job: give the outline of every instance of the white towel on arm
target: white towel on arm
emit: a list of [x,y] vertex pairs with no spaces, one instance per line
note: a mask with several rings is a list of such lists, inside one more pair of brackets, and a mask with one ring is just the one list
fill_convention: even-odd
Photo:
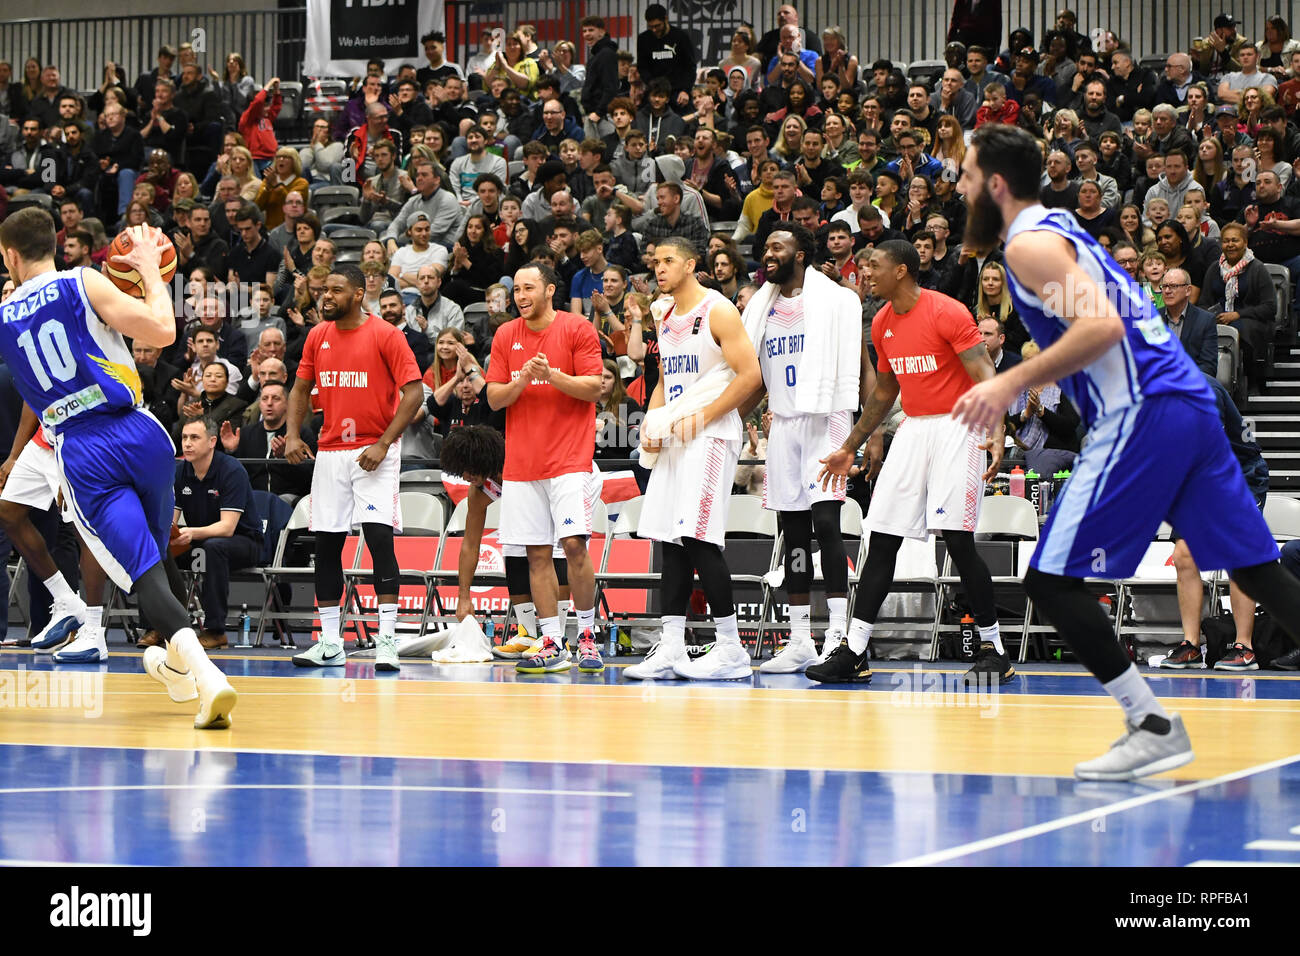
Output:
[[[803,414],[830,414],[837,411],[858,409],[860,399],[859,392],[862,339],[862,307],[857,295],[827,277],[816,268],[806,269],[802,294],[804,315],[805,340],[795,392],[796,407]],[[773,308],[780,287],[768,281],[752,297],[745,311],[744,319],[747,330],[760,316],[762,325]]]
[[[659,442],[670,440],[673,425],[679,420],[702,410],[719,397],[735,378],[735,372],[724,363],[718,365],[702,375],[676,398],[662,406],[647,411],[641,425],[641,437]],[[751,342],[756,351],[762,340],[766,317],[765,311],[752,313],[747,309],[742,319]],[[657,329],[661,326],[663,317],[674,302],[669,296],[652,302],[651,309]],[[651,470],[658,458],[658,453],[643,450],[638,458],[642,466]]]

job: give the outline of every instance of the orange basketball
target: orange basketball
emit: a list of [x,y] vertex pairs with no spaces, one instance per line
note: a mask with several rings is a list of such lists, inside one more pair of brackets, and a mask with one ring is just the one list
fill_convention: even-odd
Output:
[[[139,274],[133,268],[124,268],[114,263],[114,257],[128,252],[136,241],[140,241],[143,236],[142,227],[136,226],[125,230],[115,237],[109,247],[109,255],[105,262],[105,273],[120,290],[137,298],[144,298],[144,289]],[[160,272],[164,282],[170,282],[176,270],[177,261],[174,245],[164,237],[165,245],[162,249],[160,264]]]

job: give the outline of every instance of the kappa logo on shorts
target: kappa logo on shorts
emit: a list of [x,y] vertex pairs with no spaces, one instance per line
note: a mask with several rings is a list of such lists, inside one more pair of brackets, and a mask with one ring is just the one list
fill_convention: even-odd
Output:
[[945,509],[941,508],[937,508],[935,512],[936,516],[941,516],[946,514]]
[[574,520],[571,518],[567,518],[563,521],[563,525],[569,526],[574,524]]
[[809,491],[815,491],[817,487],[815,483],[810,483],[808,487]]
[[374,504],[368,504],[366,510],[372,512],[378,510]]

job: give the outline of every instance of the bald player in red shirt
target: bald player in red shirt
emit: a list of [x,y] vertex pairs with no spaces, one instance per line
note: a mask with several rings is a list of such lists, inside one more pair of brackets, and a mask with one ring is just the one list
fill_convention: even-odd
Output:
[[292,658],[296,665],[310,667],[344,666],[346,659],[341,637],[339,601],[343,594],[342,552],[348,533],[359,524],[373,561],[379,627],[375,662],[376,671],[399,671],[395,634],[399,576],[392,535],[402,530],[399,507],[400,438],[422,404],[423,392],[419,367],[402,331],[363,309],[364,279],[359,267],[339,263],[328,276],[319,311],[324,320],[309,331],[289,404],[285,459],[294,465],[313,457],[299,430],[312,402],[312,391],[325,416],[312,476],[311,526],[316,541],[315,588],[321,624],[321,638],[313,648]]
[[558,583],[551,552],[558,539],[568,560],[568,579],[579,631],[578,654],[580,671],[597,673],[604,667],[594,633],[595,577],[587,546],[597,488],[590,479],[595,439],[595,405],[600,393],[602,365],[599,340],[591,323],[571,313],[552,309],[552,301],[559,280],[551,265],[535,260],[520,268],[514,278],[514,298],[520,317],[502,325],[495,334],[486,376],[488,404],[495,410],[506,408],[506,445],[501,498],[500,543],[525,547],[529,563],[531,590],[543,641],[537,655],[520,661],[516,669],[524,674],[560,672],[571,667],[571,656],[563,644],[557,608]]
[[[906,419],[899,428],[875,486],[865,525],[872,532],[847,640],[824,661],[809,667],[805,675],[818,682],[864,682],[870,680],[867,647],[874,621],[892,583],[897,553],[904,537],[924,539],[931,530],[941,533],[959,575],[980,632],[980,651],[970,673],[996,675],[1002,684],[1015,676],[1000,638],[991,574],[975,549],[974,535],[986,480],[995,474],[1002,458],[1005,435],[1001,424],[992,435],[974,431],[950,417],[957,400],[976,383],[993,378],[996,373],[969,309],[950,297],[918,287],[919,255],[910,243],[893,239],[876,246],[867,264],[871,294],[887,300],[872,322],[871,334],[878,358],[875,391],[867,400],[855,427],[841,448],[823,460],[822,482],[841,483],[852,468],[858,447],[884,421],[900,392]],[[991,452],[992,463],[986,468],[985,451]]]

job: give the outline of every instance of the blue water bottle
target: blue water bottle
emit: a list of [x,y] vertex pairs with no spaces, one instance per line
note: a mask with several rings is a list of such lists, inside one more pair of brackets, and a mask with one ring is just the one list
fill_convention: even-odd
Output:
[[607,656],[613,657],[617,655],[618,651],[618,629],[611,624],[608,630]]
[[489,614],[485,621],[484,632],[489,644],[492,644],[495,630],[495,623],[493,617]]
[[241,647],[251,647],[250,632],[251,634],[251,618],[248,612],[248,607],[245,603],[242,607],[242,615],[241,619],[242,633]]

